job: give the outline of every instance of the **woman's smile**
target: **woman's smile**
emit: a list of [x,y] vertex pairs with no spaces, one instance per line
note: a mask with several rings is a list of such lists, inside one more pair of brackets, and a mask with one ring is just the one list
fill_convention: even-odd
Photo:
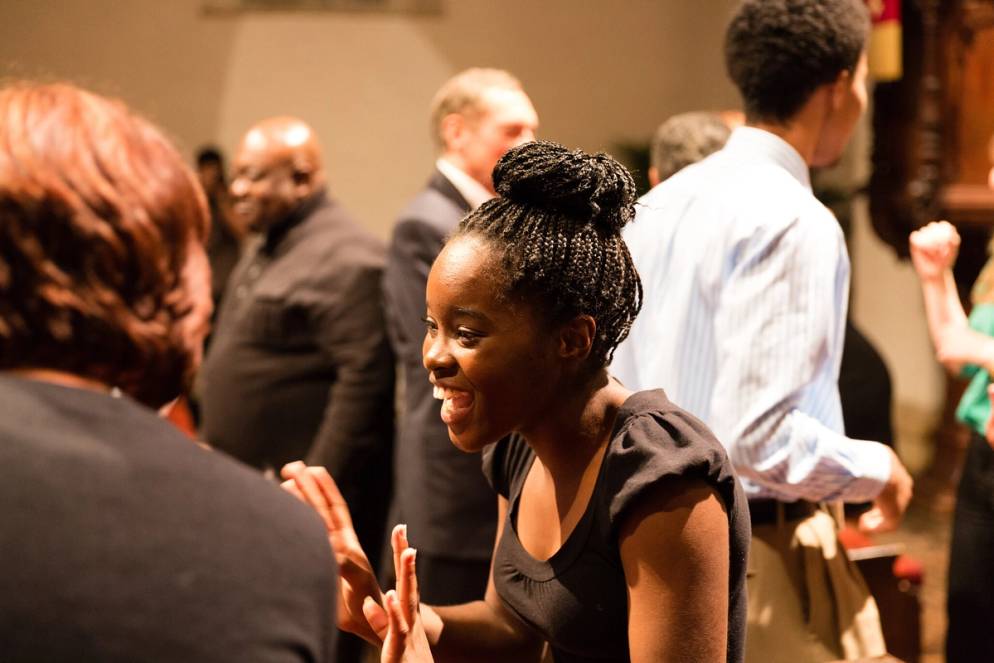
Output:
[[473,393],[468,391],[435,385],[433,392],[434,398],[442,400],[441,417],[444,423],[450,427],[457,427],[469,417],[475,398]]

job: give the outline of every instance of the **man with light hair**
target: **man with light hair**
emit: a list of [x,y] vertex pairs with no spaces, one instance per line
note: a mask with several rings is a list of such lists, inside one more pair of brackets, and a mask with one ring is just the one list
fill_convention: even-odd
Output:
[[402,393],[401,417],[395,451],[395,517],[408,525],[411,544],[419,551],[417,568],[421,599],[432,604],[456,604],[484,598],[496,528],[496,497],[481,473],[479,455],[461,452],[451,444],[422,361],[426,286],[429,269],[447,237],[464,215],[495,195],[491,175],[496,162],[507,150],[534,139],[539,118],[518,80],[506,71],[472,67],[450,78],[435,95],[431,107],[431,132],[440,154],[426,186],[402,211],[393,231],[384,276],[384,293],[389,337],[399,365],[398,378]]

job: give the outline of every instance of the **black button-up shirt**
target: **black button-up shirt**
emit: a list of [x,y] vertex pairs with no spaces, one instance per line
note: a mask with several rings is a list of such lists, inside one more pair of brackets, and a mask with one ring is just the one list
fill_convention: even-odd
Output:
[[386,249],[379,240],[359,227],[341,206],[322,193],[304,204],[293,216],[250,243],[230,279],[203,370],[202,398],[204,438],[213,446],[259,468],[271,467],[278,472],[287,461],[304,458],[310,464],[325,465],[336,479],[344,483],[375,459],[388,465],[392,434],[393,360],[386,337],[379,283]]

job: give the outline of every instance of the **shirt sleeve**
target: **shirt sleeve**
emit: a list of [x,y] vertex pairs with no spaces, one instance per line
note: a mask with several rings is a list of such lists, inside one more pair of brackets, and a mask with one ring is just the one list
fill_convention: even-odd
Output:
[[725,505],[730,519],[737,513],[736,500],[741,499],[736,478],[727,459],[725,450],[703,423],[682,410],[646,412],[633,417],[621,434],[611,441],[610,451],[605,460],[605,495],[609,500],[608,511],[612,528],[616,533],[629,510],[657,485],[675,478],[701,480],[716,489]]
[[829,218],[798,219],[775,232],[758,233],[744,244],[739,258],[723,289],[714,324],[718,347],[717,378],[711,405],[714,431],[726,444],[738,475],[752,480],[782,499],[865,501],[877,496],[890,474],[890,451],[882,444],[848,438],[825,424],[833,411],[841,423],[834,344],[841,343],[841,316],[845,316],[848,272],[841,237]]

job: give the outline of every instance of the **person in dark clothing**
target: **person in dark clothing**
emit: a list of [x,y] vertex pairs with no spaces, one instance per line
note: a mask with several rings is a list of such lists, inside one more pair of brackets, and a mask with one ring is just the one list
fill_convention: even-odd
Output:
[[[889,371],[883,358],[873,344],[854,324],[851,318],[847,316],[844,341],[838,381],[843,422],[846,435],[854,439],[877,440],[890,447],[894,447],[894,433],[891,419],[892,385]],[[844,503],[844,511],[846,519],[854,519],[872,507],[872,503]]]
[[[605,154],[590,155],[545,142],[532,142],[510,150],[498,163],[493,176],[499,196],[466,217],[433,264],[427,283],[427,331],[422,354],[453,445],[466,452],[484,451],[485,471],[498,493],[498,533],[486,599],[465,605],[432,608],[409,601],[405,617],[412,643],[429,644],[439,660],[539,660],[546,646],[556,661],[684,660],[701,662],[743,660],[746,610],[745,579],[750,530],[746,499],[723,448],[703,424],[668,401],[661,390],[632,393],[608,375],[606,367],[617,344],[626,336],[641,304],[641,284],[619,230],[634,216],[634,183],[626,169]],[[383,600],[329,477],[323,470],[292,463],[283,470],[289,489],[312,504],[324,517],[343,568],[340,625],[377,642],[388,630]],[[406,661],[431,660],[426,651],[412,651]]]
[[339,481],[346,497],[362,507],[356,511],[356,528],[363,544],[375,553],[381,549],[390,495],[393,422],[394,360],[386,337],[380,285],[385,248],[377,238],[360,227],[340,204],[327,194],[320,149],[310,127],[298,119],[281,117],[261,121],[244,136],[236,158],[231,189],[233,210],[240,223],[257,231],[230,279],[204,366],[201,395],[204,438],[210,445],[265,472],[303,456],[311,464],[324,466]]
[[216,314],[220,307],[220,302],[228,279],[240,256],[241,244],[245,237],[245,228],[235,224],[231,212],[223,155],[216,147],[206,146],[196,152],[196,169],[197,175],[206,195],[211,219],[211,226],[206,248],[211,269],[211,292]]
[[538,120],[535,111],[517,79],[502,70],[474,68],[461,72],[445,83],[435,96],[432,106],[432,130],[440,155],[427,185],[401,212],[392,234],[383,281],[385,305],[391,345],[397,358],[402,389],[401,413],[395,452],[396,491],[392,517],[411,526],[412,543],[418,550],[418,574],[421,597],[434,604],[457,604],[484,597],[497,518],[492,491],[481,474],[479,455],[462,453],[451,445],[422,362],[421,349],[424,336],[425,288],[431,264],[463,216],[493,196],[491,173],[498,159],[507,149],[533,139]]
[[205,242],[209,221],[204,198],[193,173],[158,130],[120,104],[68,85],[20,83],[0,90],[0,459],[5,471],[0,487],[0,658],[7,663],[46,661],[182,661],[192,663],[239,661],[333,661],[336,571],[326,535],[313,513],[240,464],[194,444],[155,412],[187,390],[199,363],[211,309]]
[[883,358],[870,340],[847,317],[844,344],[839,377],[839,391],[846,434],[857,439],[879,440],[889,446],[893,446],[894,434],[891,418],[892,386],[889,370]]

